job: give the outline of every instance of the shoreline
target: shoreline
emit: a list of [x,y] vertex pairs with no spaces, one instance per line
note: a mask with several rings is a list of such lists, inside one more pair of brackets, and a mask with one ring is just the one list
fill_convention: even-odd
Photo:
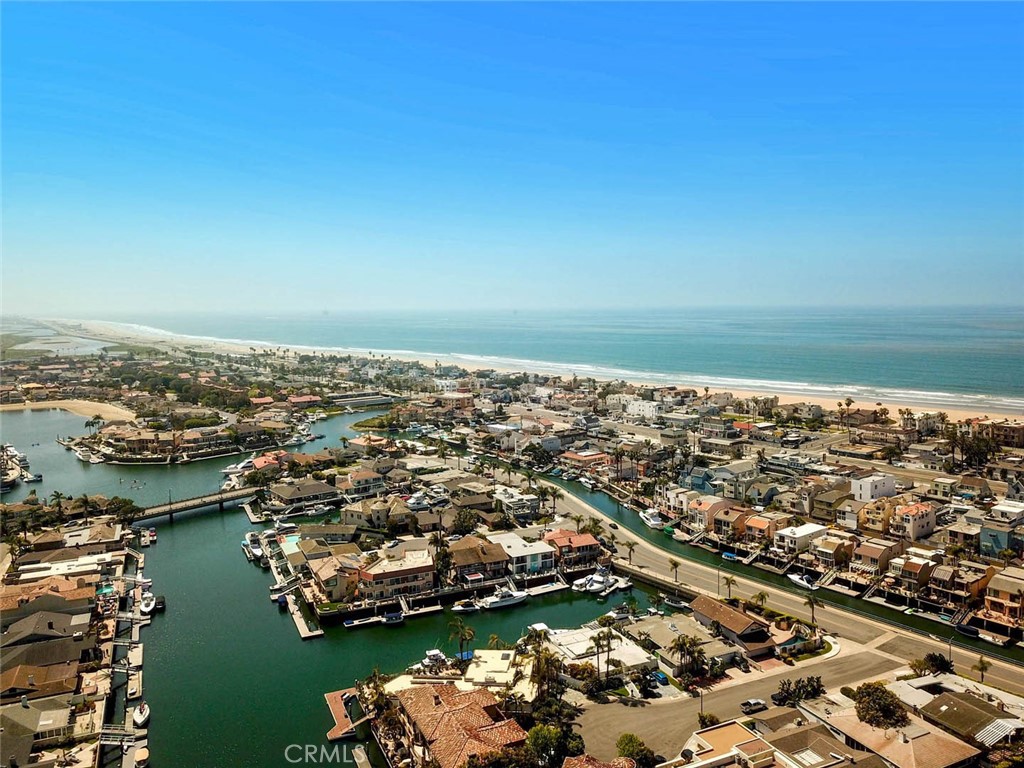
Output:
[[[780,404],[804,402],[831,409],[848,396],[854,398],[854,407],[870,409],[884,407],[893,415],[901,408],[945,412],[952,421],[982,417],[1024,417],[1024,398],[1006,397],[1013,405],[956,403],[955,400],[992,400],[1001,396],[907,391],[861,385],[814,385],[796,382],[765,382],[765,387],[751,386],[749,380],[736,379],[734,384],[726,377],[709,377],[620,371],[602,371],[595,366],[536,361],[522,361],[522,366],[510,365],[508,359],[454,353],[434,355],[406,350],[381,350],[374,355],[406,362],[417,362],[429,368],[437,361],[470,370],[491,369],[503,374],[525,372],[567,377],[574,375],[594,378],[599,381],[622,380],[634,386],[674,386],[701,390],[708,385],[711,392],[729,392],[738,398],[778,396]],[[295,352],[318,352],[344,355],[369,356],[370,350],[342,347],[276,344],[269,342],[210,338],[177,334],[159,329],[107,321],[49,320],[45,323],[58,332],[118,344],[131,343],[181,351],[194,350],[225,354],[249,355],[253,349],[280,349]],[[949,398],[952,402],[941,402],[942,397]]]
[[98,414],[106,421],[132,421],[136,418],[134,413],[122,407],[107,403],[83,400],[55,400],[51,401],[38,401],[0,405],[0,412],[32,411],[58,409],[90,419]]

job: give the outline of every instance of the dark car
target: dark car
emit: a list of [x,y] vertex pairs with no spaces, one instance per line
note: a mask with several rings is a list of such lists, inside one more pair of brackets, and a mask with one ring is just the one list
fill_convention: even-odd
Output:
[[773,703],[777,706],[787,706],[789,703],[789,698],[780,692],[776,692],[771,695],[771,699]]

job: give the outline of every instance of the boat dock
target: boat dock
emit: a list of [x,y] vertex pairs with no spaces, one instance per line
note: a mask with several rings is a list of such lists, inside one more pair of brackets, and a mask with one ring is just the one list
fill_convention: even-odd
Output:
[[525,591],[532,596],[536,596],[558,592],[570,588],[570,584],[560,581],[550,583],[526,588]]
[[286,597],[289,612],[295,624],[301,638],[305,640],[323,636],[324,632],[321,628],[314,629],[310,629],[293,595],[289,594]]
[[367,716],[353,723],[346,704],[349,699],[355,697],[356,691],[355,687],[323,694],[336,725],[327,732],[327,738],[330,742],[353,736],[357,727],[371,719]]

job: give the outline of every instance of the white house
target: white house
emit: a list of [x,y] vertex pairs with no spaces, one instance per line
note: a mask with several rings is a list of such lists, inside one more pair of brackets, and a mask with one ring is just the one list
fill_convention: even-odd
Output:
[[498,544],[505,550],[509,557],[509,567],[512,575],[541,573],[553,570],[555,566],[555,548],[543,541],[528,542],[517,534],[510,532],[492,535],[488,537],[491,542]]
[[665,407],[659,402],[638,399],[627,401],[625,408],[625,412],[627,416],[635,418],[641,418],[647,420],[653,420],[660,416]]
[[827,534],[828,528],[823,525],[812,523],[806,523],[799,526],[791,526],[778,530],[775,535],[773,549],[786,555],[794,555],[808,550],[813,541]]
[[539,509],[539,497],[533,494],[525,494],[506,486],[499,485],[494,489],[493,500],[501,502],[505,510],[514,516],[521,516],[533,514]]
[[873,501],[879,498],[895,496],[897,494],[896,487],[896,476],[882,473],[875,473],[866,477],[851,479],[851,490],[856,501],[864,502]]

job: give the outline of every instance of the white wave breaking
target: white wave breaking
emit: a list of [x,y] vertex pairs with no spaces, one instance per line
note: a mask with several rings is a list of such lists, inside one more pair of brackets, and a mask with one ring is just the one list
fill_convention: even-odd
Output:
[[833,384],[753,378],[717,376],[685,371],[660,372],[615,367],[583,362],[564,362],[468,353],[301,344],[252,339],[231,338],[178,333],[147,325],[109,321],[58,320],[64,323],[87,323],[91,326],[105,328],[111,333],[170,341],[226,344],[258,349],[277,349],[345,355],[391,357],[458,365],[462,367],[490,368],[537,373],[659,384],[671,384],[725,390],[729,389],[813,397],[853,398],[858,403],[878,402],[1004,413],[1024,413],[1024,397],[997,394],[963,393],[896,388],[858,384]]

